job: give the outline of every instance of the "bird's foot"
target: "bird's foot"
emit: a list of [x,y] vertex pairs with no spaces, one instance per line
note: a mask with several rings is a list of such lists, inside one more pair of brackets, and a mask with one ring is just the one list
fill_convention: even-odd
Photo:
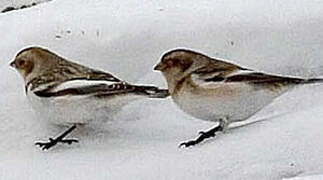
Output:
[[49,141],[47,142],[36,142],[35,145],[40,147],[43,150],[47,150],[56,145],[58,144],[56,143],[69,144],[69,145],[72,144],[74,141],[74,143],[78,143],[79,141],[76,139],[61,139],[57,138],[53,139],[54,138],[49,138]]
[[63,139],[76,128],[76,125],[74,125],[60,135],[54,139],[53,138],[49,138],[49,142],[36,142],[35,145],[38,146],[43,150],[47,150],[54,146],[58,143],[67,144],[72,144],[73,142],[77,143],[79,141],[76,139]]
[[217,136],[216,135],[216,132],[221,131],[224,129],[220,126],[218,126],[216,127],[211,129],[207,131],[200,131],[199,133],[199,137],[198,137],[194,140],[190,140],[186,142],[181,143],[179,146],[180,147],[186,147],[184,148],[188,147],[193,146],[200,143],[206,139],[213,137]]
[[182,147],[186,148],[192,146],[193,146],[199,143],[197,140],[191,140],[184,142],[180,143],[179,148],[183,148]]
[[203,132],[205,131],[200,131],[199,133],[199,137],[194,140],[190,140],[186,142],[181,143],[179,146],[180,147],[186,147],[184,148],[188,147],[193,146],[197,144],[198,144],[208,138],[215,137],[215,132],[209,132],[211,131]]

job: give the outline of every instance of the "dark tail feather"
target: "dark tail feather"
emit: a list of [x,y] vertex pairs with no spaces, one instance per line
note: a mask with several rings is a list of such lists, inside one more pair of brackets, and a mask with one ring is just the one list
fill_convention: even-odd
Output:
[[136,86],[136,90],[142,94],[149,96],[151,98],[165,98],[169,96],[170,95],[168,89],[160,89],[156,87],[152,86]]
[[319,83],[323,83],[323,79],[317,78],[313,78],[309,79],[306,79],[302,82],[305,84]]

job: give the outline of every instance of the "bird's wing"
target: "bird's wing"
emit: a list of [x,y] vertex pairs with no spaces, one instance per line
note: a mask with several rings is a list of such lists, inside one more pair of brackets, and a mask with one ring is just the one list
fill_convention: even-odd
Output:
[[194,71],[190,74],[193,81],[197,84],[201,84],[208,83],[208,84],[217,82],[221,82],[225,80],[227,76],[236,72],[242,71],[246,71],[248,70],[244,68],[224,61],[214,60],[216,61],[210,61],[210,65],[204,66]]
[[90,68],[87,67],[79,64],[67,61],[61,61],[58,65],[57,70],[61,72],[58,73],[65,74],[66,74],[66,79],[63,80],[67,80],[84,79],[89,80],[103,80],[115,82],[121,82],[121,80],[112,75],[112,74],[98,70]]
[[241,72],[243,73],[239,73],[227,76],[225,79],[226,82],[243,82],[255,84],[270,84],[274,83],[289,84],[297,84],[305,82],[305,79],[300,78],[283,76],[267,74],[260,72]]
[[92,69],[75,63],[64,61],[60,61],[62,62],[58,63],[57,67],[53,68],[38,76],[30,80],[26,85],[26,93],[29,89],[29,85],[30,86],[30,90],[41,89],[48,86],[55,87],[60,85],[64,83],[68,83],[72,81],[79,80],[84,80],[84,82],[89,81],[104,81],[104,83],[118,83],[116,82],[122,83],[123,81],[117,78],[111,74],[109,73],[98,70]]
[[208,85],[217,83],[226,83],[230,82],[234,83],[239,82],[247,83],[257,85],[264,85],[277,84],[281,85],[296,84],[303,83],[307,80],[300,78],[283,76],[267,74],[260,72],[249,70],[236,70],[234,71],[218,71],[210,72],[194,73],[192,74],[193,80],[198,81],[203,84],[208,84]]
[[124,94],[131,93],[139,95],[146,95],[150,97],[162,98],[168,96],[168,90],[159,89],[153,86],[138,86],[129,84],[122,82],[106,83],[106,81],[99,81],[77,80],[72,80],[63,83],[55,87],[50,87],[36,91],[34,91],[34,94],[40,97],[48,98],[52,97],[71,96],[91,96],[99,98],[109,97],[110,96]]
[[192,72],[193,75],[197,76],[201,79],[205,79],[209,80],[213,78],[214,81],[219,81],[226,77],[226,76],[235,72],[241,71],[245,71],[250,70],[232,63],[227,62],[222,60],[216,59],[210,59],[209,64],[202,67]]

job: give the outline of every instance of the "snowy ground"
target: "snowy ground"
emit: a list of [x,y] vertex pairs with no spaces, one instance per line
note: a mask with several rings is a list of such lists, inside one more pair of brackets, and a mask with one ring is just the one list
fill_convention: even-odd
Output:
[[322,179],[323,169],[323,130],[323,85],[312,85],[300,87],[285,94],[249,121],[251,124],[238,128],[234,128],[227,133],[193,148],[180,149],[176,146],[182,141],[195,137],[198,130],[208,129],[215,124],[195,119],[184,114],[169,100],[142,100],[131,104],[123,109],[112,122],[99,129],[87,127],[78,130],[71,135],[80,139],[80,143],[72,146],[60,146],[45,153],[32,145],[35,140],[43,140],[60,132],[62,128],[46,124],[32,112],[25,97],[22,80],[14,70],[9,68],[8,64],[14,57],[16,52],[27,46],[34,45],[44,46],[66,57],[87,65],[109,71],[123,79],[133,82],[150,83],[165,86],[162,76],[151,69],[164,51],[177,47],[186,47],[204,52],[211,56],[216,56],[229,59],[244,66],[276,73],[307,76],[323,75],[323,3],[319,1],[295,0],[278,1],[240,0],[198,1],[175,1],[127,0],[123,1],[81,0],[57,0],[27,9],[0,14],[0,31],[2,35],[0,59],[0,92],[0,179],[79,179],[211,179]]

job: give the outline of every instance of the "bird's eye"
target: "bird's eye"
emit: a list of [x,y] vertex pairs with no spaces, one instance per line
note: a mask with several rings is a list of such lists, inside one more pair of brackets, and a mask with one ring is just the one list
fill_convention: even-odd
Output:
[[167,64],[170,66],[172,66],[174,63],[175,62],[171,59],[167,61]]
[[25,61],[23,60],[19,60],[18,63],[19,68],[20,67],[25,65]]

